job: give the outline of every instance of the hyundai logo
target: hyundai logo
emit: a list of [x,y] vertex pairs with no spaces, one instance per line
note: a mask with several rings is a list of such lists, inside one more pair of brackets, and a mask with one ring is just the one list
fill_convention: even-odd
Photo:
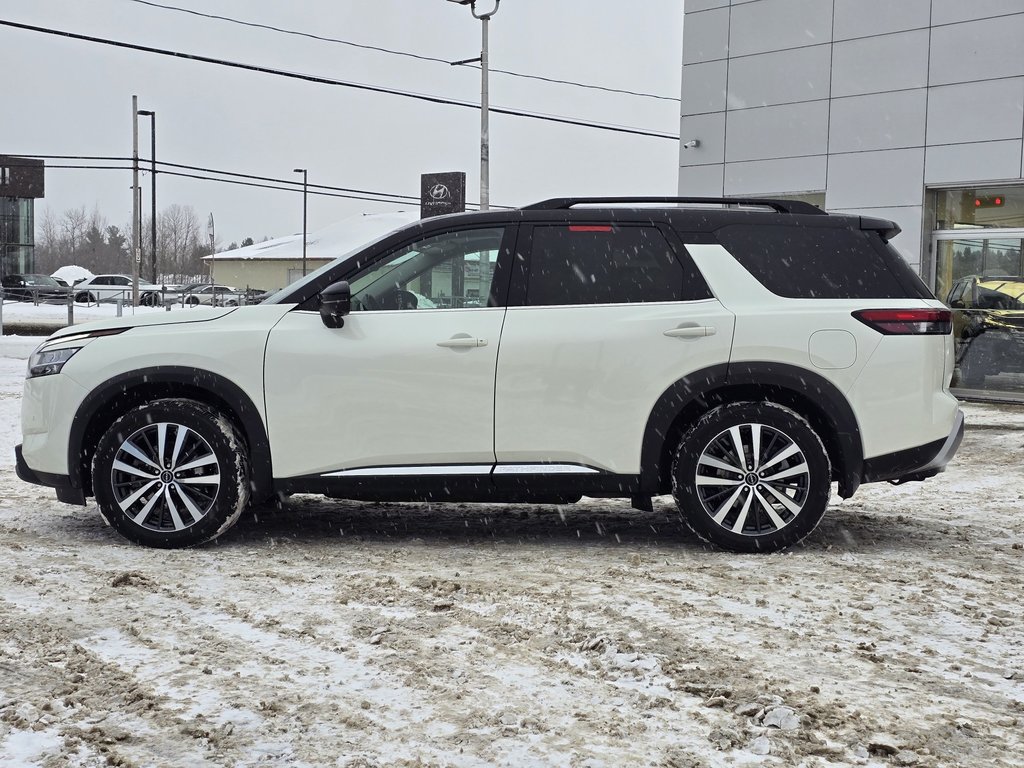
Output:
[[437,183],[431,187],[428,193],[429,196],[432,200],[439,201],[449,200],[451,197],[451,193],[449,189],[445,184]]

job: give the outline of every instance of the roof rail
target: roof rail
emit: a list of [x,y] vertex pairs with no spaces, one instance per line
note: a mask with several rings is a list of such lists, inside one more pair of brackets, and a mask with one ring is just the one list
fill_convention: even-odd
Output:
[[671,197],[579,197],[553,198],[522,207],[521,210],[552,210],[567,209],[584,204],[601,204],[612,205],[642,203],[676,204],[680,203],[720,205],[736,205],[769,207],[780,213],[793,214],[811,214],[828,215],[826,212],[805,201],[759,198]]

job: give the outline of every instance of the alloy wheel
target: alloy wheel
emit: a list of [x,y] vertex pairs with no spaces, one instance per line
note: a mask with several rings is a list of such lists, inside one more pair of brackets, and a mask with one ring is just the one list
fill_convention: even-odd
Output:
[[801,512],[808,499],[812,478],[806,458],[795,441],[779,429],[761,423],[743,423],[728,428],[714,437],[702,451],[697,462],[695,481],[697,496],[704,510],[714,523],[732,533],[748,536],[762,536],[782,529],[791,524]]
[[207,515],[216,501],[221,483],[220,464],[212,447],[199,433],[181,424],[161,422],[141,427],[121,443],[115,454],[111,470],[111,487],[115,501],[124,515],[140,527],[159,532],[184,530],[193,526]]

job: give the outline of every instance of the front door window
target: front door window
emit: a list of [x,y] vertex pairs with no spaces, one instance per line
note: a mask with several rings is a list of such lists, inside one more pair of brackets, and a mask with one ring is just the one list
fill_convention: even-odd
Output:
[[501,227],[484,229],[463,230],[430,237],[400,249],[352,279],[353,311],[403,310],[449,308],[472,308],[486,306],[504,231]]

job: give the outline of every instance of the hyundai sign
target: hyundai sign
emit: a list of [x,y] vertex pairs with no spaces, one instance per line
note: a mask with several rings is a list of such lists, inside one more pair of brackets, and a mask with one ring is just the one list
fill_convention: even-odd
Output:
[[465,211],[465,196],[466,174],[461,172],[421,174],[421,218],[427,218],[435,216]]

